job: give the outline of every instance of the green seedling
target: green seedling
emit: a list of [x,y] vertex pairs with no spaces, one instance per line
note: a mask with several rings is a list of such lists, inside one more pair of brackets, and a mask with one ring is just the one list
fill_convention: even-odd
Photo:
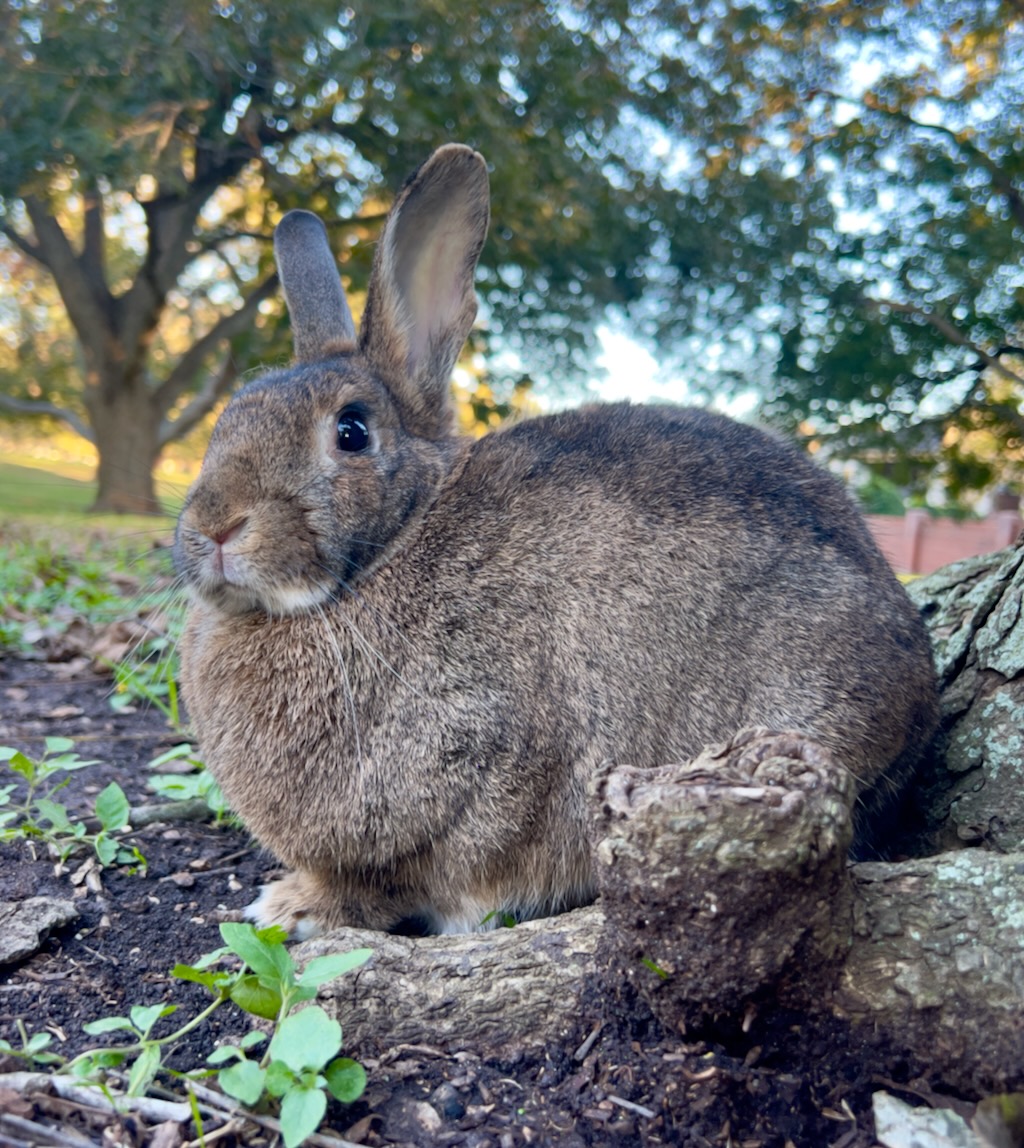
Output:
[[47,1051],[53,1040],[53,1036],[48,1032],[39,1032],[29,1036],[22,1019],[18,1018],[16,1023],[21,1042],[21,1047],[16,1047],[6,1040],[0,1039],[0,1052],[12,1057],[21,1059],[33,1064],[45,1067],[64,1064],[64,1058],[54,1053]]
[[176,730],[183,729],[178,697],[177,678],[178,664],[174,641],[161,637],[145,643],[137,653],[137,657],[117,663],[106,663],[113,672],[115,681],[114,690],[110,698],[111,707],[118,712],[139,702],[151,705],[164,715],[169,725]]
[[182,743],[172,748],[149,762],[149,769],[158,769],[173,761],[186,763],[194,771],[190,773],[158,773],[149,779],[147,787],[168,800],[180,801],[200,798],[204,800],[219,825],[229,816],[229,810],[220,787],[198,757],[191,743]]
[[670,974],[651,959],[646,957],[641,957],[641,964],[647,968],[661,979],[664,980],[669,979]]
[[510,928],[514,928],[519,923],[516,917],[512,914],[508,912],[499,910],[491,910],[482,919],[480,923],[481,928],[489,923],[493,920],[498,919],[499,927]]
[[[69,1061],[50,1051],[52,1037],[47,1032],[30,1035],[19,1022],[20,1049],[0,1039],[0,1052],[82,1078],[83,1082],[106,1088],[106,1075],[129,1064],[127,1090],[129,1097],[145,1095],[162,1069],[174,1076],[163,1064],[163,1053],[229,1001],[255,1016],[274,1021],[268,1045],[260,1060],[247,1055],[268,1040],[267,1033],[251,1031],[236,1044],[222,1045],[207,1058],[223,1091],[249,1108],[268,1103],[277,1105],[285,1148],[295,1148],[317,1129],[326,1111],[328,1093],[345,1104],[357,1100],[366,1087],[366,1071],[354,1059],[338,1056],[342,1045],[342,1027],[315,1004],[296,1011],[297,1006],[314,998],[320,985],[362,965],[371,955],[369,948],[316,958],[299,974],[284,944],[286,933],[277,927],[258,930],[251,925],[226,923],[219,927],[226,946],[204,955],[191,965],[178,964],[171,972],[180,979],[205,986],[215,998],[189,1022],[162,1036],[152,1035],[159,1022],[177,1011],[176,1004],[132,1005],[127,1016],[104,1017],[82,1026],[93,1037],[122,1031],[132,1038],[127,1044],[89,1049]],[[242,963],[233,971],[218,966],[232,956]]]
[[108,573],[100,562],[83,560],[56,552],[51,544],[44,541],[15,539],[0,558],[0,646],[22,654],[30,653],[40,638],[63,632],[74,618],[101,614],[123,608],[123,603],[108,578]]
[[[175,966],[173,974],[206,985],[211,991],[224,993],[251,1014],[274,1021],[274,1031],[267,1049],[257,1061],[246,1054],[261,1041],[262,1034],[252,1033],[238,1044],[218,1047],[208,1060],[212,1066],[225,1065],[217,1073],[218,1084],[228,1094],[251,1108],[266,1098],[279,1103],[281,1126],[286,1148],[294,1148],[318,1127],[327,1108],[327,1093],[348,1104],[362,1095],[366,1081],[365,1070],[354,1059],[337,1056],[342,1046],[342,1027],[315,1004],[296,1012],[296,1006],[314,998],[320,985],[362,965],[372,953],[367,949],[312,959],[300,975],[284,944],[285,931],[275,928],[258,930],[249,924],[224,923],[219,928],[227,946],[195,966]],[[208,964],[229,952],[241,957],[246,970],[228,986],[221,979],[224,974],[208,971]]]
[[[127,1016],[106,1017],[84,1024],[84,1031],[93,1037],[122,1031],[132,1038],[128,1044],[90,1049],[68,1061],[49,1050],[52,1039],[48,1033],[28,1034],[19,1022],[20,1049],[0,1040],[0,1051],[39,1065],[52,1066],[103,1088],[107,1073],[129,1065],[127,1095],[145,1095],[163,1068],[163,1053],[229,1001],[255,1016],[274,1021],[267,1049],[258,1061],[247,1054],[268,1040],[266,1033],[253,1030],[237,1043],[220,1046],[208,1059],[224,1092],[250,1108],[265,1102],[276,1103],[286,1148],[295,1148],[317,1129],[327,1108],[327,1093],[348,1104],[360,1097],[366,1085],[366,1071],[354,1059],[338,1056],[342,1045],[342,1027],[315,1004],[295,1012],[297,1006],[313,999],[320,984],[361,966],[372,954],[366,949],[312,959],[300,975],[283,943],[287,936],[279,927],[257,930],[252,925],[225,923],[219,927],[226,946],[204,955],[191,965],[178,964],[171,972],[180,979],[205,986],[215,998],[189,1022],[162,1036],[152,1035],[159,1022],[177,1011],[176,1004],[132,1005]],[[217,966],[231,956],[242,962],[234,971]]]
[[19,840],[39,840],[51,847],[61,862],[81,847],[91,847],[102,865],[135,864],[144,868],[145,859],[136,847],[126,844],[117,835],[129,825],[130,807],[123,790],[115,783],[108,784],[96,798],[93,812],[100,825],[99,831],[91,832],[83,821],[72,818],[65,805],[54,799],[56,794],[69,783],[74,772],[95,764],[95,760],[83,760],[73,750],[73,740],[49,736],[43,757],[35,759],[12,747],[0,747],[0,762],[6,762],[9,770],[25,784],[26,790],[21,801],[13,799],[20,783],[14,782],[0,787],[0,842]]

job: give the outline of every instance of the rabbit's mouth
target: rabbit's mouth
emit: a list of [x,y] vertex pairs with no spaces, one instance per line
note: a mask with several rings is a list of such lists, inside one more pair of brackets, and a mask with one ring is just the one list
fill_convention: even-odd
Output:
[[268,568],[258,546],[245,546],[229,532],[217,536],[181,527],[176,547],[176,558],[185,580],[195,595],[222,612],[235,615],[261,612],[273,617],[306,613],[322,608],[337,592],[334,582],[327,574],[318,579],[293,558],[284,558],[280,569]]
[[249,585],[223,579],[200,579],[191,581],[192,590],[197,596],[224,613],[239,615],[260,612],[272,617],[302,614],[319,610],[338,593],[333,586],[321,586],[308,582],[285,585]]

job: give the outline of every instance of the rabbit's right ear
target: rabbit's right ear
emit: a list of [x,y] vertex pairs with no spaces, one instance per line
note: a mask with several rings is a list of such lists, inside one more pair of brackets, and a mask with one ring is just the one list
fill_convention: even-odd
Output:
[[352,350],[355,343],[355,329],[324,224],[315,214],[302,210],[292,210],[284,216],[275,229],[274,244],[277,265],[291,320],[296,359],[301,362],[314,361],[341,350]]
[[385,378],[415,424],[413,429],[427,435],[444,432],[450,419],[449,381],[455,362],[475,319],[477,305],[473,282],[475,270],[486,236],[489,219],[489,187],[485,160],[469,147],[454,144],[441,147],[407,181],[388,217],[377,248],[360,335],[360,345],[373,367]]

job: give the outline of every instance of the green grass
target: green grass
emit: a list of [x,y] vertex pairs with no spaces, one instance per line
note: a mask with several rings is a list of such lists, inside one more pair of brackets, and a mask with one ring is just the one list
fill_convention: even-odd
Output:
[[[95,498],[96,486],[92,476],[92,467],[87,464],[70,461],[38,461],[25,456],[14,456],[13,460],[0,461],[0,516],[20,517],[41,515],[80,516],[89,510]],[[157,478],[157,495],[168,511],[168,517],[175,515],[183,500],[186,486]],[[117,520],[120,516],[102,516]]]
[[72,477],[68,472],[71,467],[60,467],[60,474],[51,469],[0,462],[0,514],[15,516],[25,515],[79,513],[87,511],[95,497],[95,486],[88,478],[88,467],[80,467],[80,477]]

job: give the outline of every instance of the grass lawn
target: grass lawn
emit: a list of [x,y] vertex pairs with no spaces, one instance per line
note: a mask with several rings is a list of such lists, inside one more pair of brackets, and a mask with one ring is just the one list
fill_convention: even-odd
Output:
[[[91,467],[84,463],[49,461],[43,462],[15,455],[13,460],[0,461],[0,518],[33,518],[39,516],[70,520],[85,514],[94,501],[96,490]],[[168,511],[168,521],[174,516],[184,497],[183,485],[157,479],[158,496]],[[163,520],[157,518],[105,515],[89,517],[91,523],[125,524],[148,522],[151,527]]]
[[[13,516],[86,511],[95,497],[94,485],[90,479],[88,467],[68,465],[43,469],[38,465],[23,465],[2,461],[0,465],[0,514]],[[76,476],[68,471],[80,471]]]

